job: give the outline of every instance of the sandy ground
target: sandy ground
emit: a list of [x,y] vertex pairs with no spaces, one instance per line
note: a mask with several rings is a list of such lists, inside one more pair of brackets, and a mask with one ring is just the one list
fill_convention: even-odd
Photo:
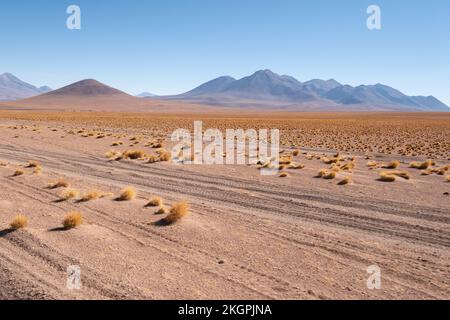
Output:
[[[30,129],[32,122],[20,121],[29,128],[15,131],[9,127],[20,122],[2,119],[0,125],[0,201],[0,299],[450,299],[450,196],[445,195],[450,189],[443,176],[434,175],[426,176],[402,163],[401,168],[410,172],[412,179],[386,183],[377,181],[377,170],[369,170],[362,156],[358,158],[352,185],[338,186],[337,181],[313,178],[324,165],[317,160],[307,160],[301,154],[296,161],[306,164],[304,170],[289,170],[289,178],[263,177],[254,166],[210,166],[176,165],[166,162],[150,164],[132,160],[108,161],[104,155],[116,139],[111,137],[97,139],[65,134],[61,129],[54,131],[55,123],[39,123],[39,134]],[[46,184],[61,178],[68,180],[73,188],[83,191],[96,189],[117,194],[125,186],[134,186],[138,191],[138,198],[128,202],[117,202],[110,197],[83,203],[72,201],[58,202],[60,190],[47,189]],[[162,217],[145,205],[151,195],[163,197],[168,205],[183,199],[190,203],[191,214],[175,225],[161,226],[158,222]],[[66,213],[75,210],[82,212],[86,221],[81,227],[67,231],[59,229]],[[367,266],[378,265],[382,273],[382,285],[380,290],[368,290],[366,283],[368,277]],[[66,268],[77,264],[81,270],[82,289],[68,290]],[[12,232],[7,226],[18,213],[28,216],[29,226],[25,229]],[[44,169],[41,174],[32,174],[32,169],[24,168],[25,175],[12,177],[15,170],[23,168],[30,159],[39,161]]]

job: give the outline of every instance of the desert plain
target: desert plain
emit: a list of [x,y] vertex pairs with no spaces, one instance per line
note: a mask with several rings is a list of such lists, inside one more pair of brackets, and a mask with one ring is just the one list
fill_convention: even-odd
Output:
[[[263,113],[224,112],[210,113],[146,113],[34,111],[0,110],[0,299],[450,299],[450,113]],[[281,130],[282,164],[279,176],[261,176],[259,168],[271,164],[243,165],[211,165],[173,164],[164,154],[171,147],[170,133],[177,128],[191,129],[194,120],[202,120],[205,128],[276,128]],[[82,287],[75,289],[67,287],[67,267],[76,265],[80,267]],[[369,289],[367,268],[376,265],[381,270],[381,288]],[[173,223],[166,222],[170,211],[179,201],[188,205],[181,219]],[[72,212],[80,213],[84,223],[66,229],[61,222]],[[17,227],[10,223],[19,215],[28,220]],[[126,187],[130,192],[119,200]]]

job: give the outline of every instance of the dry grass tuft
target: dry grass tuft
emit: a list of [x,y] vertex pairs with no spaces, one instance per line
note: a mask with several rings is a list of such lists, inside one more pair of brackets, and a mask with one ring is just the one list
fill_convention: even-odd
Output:
[[15,177],[20,176],[24,174],[25,173],[24,170],[20,169],[19,169],[17,170],[13,173],[14,178]]
[[123,157],[126,159],[131,159],[133,160],[142,159],[146,157],[146,155],[145,151],[141,150],[128,150],[123,153]]
[[59,181],[53,183],[49,183],[47,186],[48,190],[49,189],[66,188],[69,187],[69,183],[67,181],[63,180],[59,180]]
[[136,189],[130,186],[123,188],[120,195],[116,200],[119,201],[129,201],[135,199],[136,195],[137,197],[137,193]]
[[81,213],[77,212],[69,212],[71,213],[67,214],[62,223],[63,227],[67,230],[75,228],[79,226],[83,223],[83,218]]
[[318,172],[316,177],[319,178],[321,178],[328,173],[328,170],[326,169],[320,169],[319,172]]
[[168,213],[168,209],[165,207],[161,206],[155,213],[157,215],[167,214]]
[[394,171],[393,174],[404,179],[409,180],[410,180],[411,176],[410,175],[407,171]]
[[29,161],[26,167],[29,168],[35,168],[40,166],[40,163],[37,161]]
[[173,205],[170,210],[169,215],[163,219],[165,223],[170,224],[172,224],[178,221],[184,217],[189,214],[189,206],[187,202],[186,201],[182,201]]
[[352,178],[348,176],[346,177],[337,184],[339,185],[346,185],[352,183]]
[[450,182],[450,176],[449,174],[446,178],[446,182]]
[[27,227],[28,223],[28,218],[22,215],[17,215],[10,224],[10,228],[14,230],[16,230],[21,229]]
[[294,150],[292,154],[294,156],[299,156],[300,154],[300,150],[296,149],[298,150]]
[[80,202],[86,202],[99,199],[108,196],[109,194],[96,190],[92,190],[83,195],[83,196],[80,200]]
[[382,172],[381,171],[379,180],[385,182],[394,182],[396,180],[396,176],[388,173],[389,172]]
[[372,160],[367,162],[367,166],[370,168],[374,168],[378,167],[378,163],[375,161]]
[[159,158],[157,156],[153,155],[149,155],[148,158],[147,164],[148,163],[155,163],[159,161]]
[[154,197],[150,199],[146,206],[151,207],[161,207],[163,204],[163,199],[160,197]]
[[62,192],[61,191],[60,198],[62,200],[69,200],[75,198],[79,196],[79,191],[78,191],[74,189],[67,189]]
[[393,161],[389,163],[382,166],[382,168],[387,169],[395,169],[399,167],[400,166],[400,162],[396,160],[394,161]]
[[282,178],[289,177],[288,173],[284,172],[281,172],[283,173],[280,173],[279,177]]
[[336,172],[332,171],[334,172],[329,172],[323,176],[323,179],[331,180],[335,178],[336,178]]
[[158,151],[159,156],[159,160],[163,162],[166,162],[171,160],[172,159],[172,155],[171,152],[170,152],[166,150],[162,150]]
[[434,163],[433,161],[429,160],[428,160],[424,162],[411,162],[409,166],[411,168],[413,168],[421,170],[425,170],[432,166]]
[[305,167],[305,165],[303,164],[297,164],[291,163],[293,164],[289,165],[288,169],[298,170],[306,168]]

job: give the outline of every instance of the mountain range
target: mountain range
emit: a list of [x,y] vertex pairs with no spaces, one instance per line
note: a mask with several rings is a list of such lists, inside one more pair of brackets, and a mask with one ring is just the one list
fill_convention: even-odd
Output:
[[192,90],[180,95],[170,96],[158,96],[159,99],[179,100],[204,104],[231,107],[250,107],[271,108],[275,107],[286,110],[331,111],[349,110],[362,111],[450,111],[448,106],[432,96],[408,96],[397,90],[383,84],[352,86],[342,84],[333,79],[327,80],[316,79],[305,82],[301,82],[293,77],[285,75],[279,75],[269,70],[260,70],[249,76],[238,80],[229,76],[223,76],[205,83]]
[[53,90],[47,86],[36,87],[21,80],[13,75],[9,73],[5,73],[0,75],[0,101],[8,101],[26,98],[42,94]]
[[316,79],[304,82],[299,81],[293,77],[285,75],[279,75],[269,70],[260,70],[249,76],[238,80],[228,76],[223,76],[207,82],[190,91],[179,95],[165,96],[154,96],[148,93],[144,93],[136,97],[92,79],[83,80],[53,91],[47,87],[38,88],[22,81],[13,75],[6,73],[0,76],[0,100],[10,100],[1,104],[7,107],[54,109],[121,111],[140,111],[155,108],[159,110],[170,108],[174,106],[185,108],[202,110],[202,106],[208,106],[209,109],[234,108],[259,110],[314,111],[450,111],[449,107],[432,96],[408,96],[393,88],[382,84],[370,85],[362,85],[354,87],[340,83],[334,79],[326,80]]

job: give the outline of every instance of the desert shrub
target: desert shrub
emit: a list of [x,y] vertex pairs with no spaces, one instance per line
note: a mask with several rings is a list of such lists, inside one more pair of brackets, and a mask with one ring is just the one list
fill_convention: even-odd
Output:
[[146,206],[153,207],[161,207],[163,204],[163,199],[160,197],[154,197],[150,199]]
[[172,159],[172,155],[171,152],[165,150],[161,150],[157,153],[159,153],[159,160],[164,162],[169,161]]
[[396,176],[388,173],[386,172],[382,172],[381,171],[379,180],[385,182],[394,182],[396,180]]
[[69,183],[67,181],[63,180],[59,180],[59,181],[51,183],[50,182],[47,186],[48,189],[52,189],[63,188],[61,187],[65,188],[69,187]]
[[180,201],[172,206],[169,212],[169,215],[164,218],[164,222],[168,224],[172,224],[178,221],[184,217],[189,214],[189,206],[187,202],[185,201]]
[[168,212],[168,210],[163,206],[162,206],[154,213],[157,215],[167,214]]
[[29,161],[27,165],[27,168],[35,168],[40,166],[40,163],[37,161]]
[[17,170],[13,173],[14,178],[15,177],[20,176],[24,174],[25,173],[24,170],[20,169],[19,169]]
[[395,169],[399,167],[400,166],[400,162],[396,160],[394,161],[393,161],[389,163],[382,166],[382,168],[387,169]]
[[123,153],[123,157],[126,159],[133,159],[131,160],[141,159],[146,157],[146,155],[145,151],[141,150],[128,150]]
[[63,191],[62,191],[60,195],[60,199],[63,200],[69,200],[75,198],[79,196],[79,191],[75,189],[67,189]]
[[28,218],[22,215],[17,215],[12,221],[10,224],[10,228],[14,230],[22,229],[23,228],[27,227],[28,223]]
[[414,168],[416,169],[423,170],[427,169],[431,166],[433,165],[433,161],[429,160],[428,160],[424,162],[411,162],[410,164],[410,168]]
[[63,226],[66,230],[78,227],[79,226],[83,223],[83,218],[81,213],[77,212],[71,212],[67,214],[62,223]]
[[128,186],[121,190],[121,192],[118,198],[116,199],[119,201],[128,201],[132,200],[137,196],[137,192],[136,189],[130,186]]
[[351,177],[347,177],[349,176],[346,177],[337,184],[340,185],[346,185],[351,183],[352,181]]

